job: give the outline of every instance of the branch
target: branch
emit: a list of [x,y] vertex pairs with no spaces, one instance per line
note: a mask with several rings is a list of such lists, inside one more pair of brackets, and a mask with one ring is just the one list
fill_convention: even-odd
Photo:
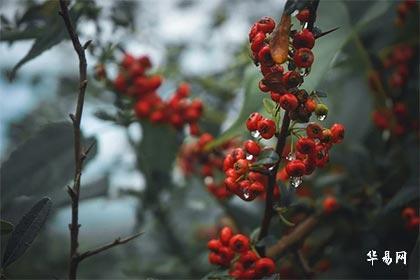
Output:
[[319,222],[320,218],[316,215],[314,215],[309,217],[301,223],[291,232],[287,235],[281,238],[276,244],[271,247],[267,249],[267,256],[273,258],[277,258],[285,254],[290,248],[295,246],[301,242],[313,229]]
[[74,135],[74,147],[75,169],[73,187],[68,189],[71,200],[72,207],[72,213],[71,224],[69,225],[70,233],[70,242],[69,279],[76,279],[78,263],[78,237],[80,224],[78,223],[80,188],[80,181],[83,164],[85,156],[82,150],[80,125],[83,111],[84,99],[87,82],[87,65],[85,51],[81,44],[71,21],[68,9],[68,2],[64,0],[60,0],[60,11],[59,13],[63,19],[68,33],[79,60],[79,90],[75,114],[69,114],[72,120]]
[[82,261],[84,259],[100,253],[111,248],[119,245],[124,244],[134,239],[135,239],[144,233],[145,232],[141,232],[136,234],[122,239],[120,238],[115,239],[113,242],[109,243],[95,249],[86,251],[78,256],[78,262]]
[[[257,240],[261,240],[267,236],[272,216],[274,212],[273,207],[273,194],[274,188],[276,184],[276,175],[282,158],[276,163],[269,176],[265,207],[264,217],[262,223],[260,232]],[[289,111],[285,111],[280,132],[276,146],[276,151],[279,155],[281,158],[286,141],[288,134],[288,130],[290,123],[290,118],[288,112]],[[262,248],[260,254],[264,255]]]
[[312,32],[313,30],[316,19],[316,15],[319,3],[320,0],[313,0],[309,8],[310,14],[310,20],[309,18],[307,29]]

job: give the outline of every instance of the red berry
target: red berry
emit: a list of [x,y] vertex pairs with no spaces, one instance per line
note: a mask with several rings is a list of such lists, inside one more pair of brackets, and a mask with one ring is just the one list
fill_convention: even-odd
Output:
[[274,62],[271,55],[270,47],[267,45],[266,44],[258,53],[258,59],[261,64],[266,66],[270,66],[274,65]]
[[299,104],[298,99],[294,95],[290,93],[286,93],[280,97],[280,105],[284,110],[288,111],[292,111],[296,109]]
[[322,142],[327,144],[332,143],[333,139],[333,137],[332,133],[330,129],[324,129],[322,132],[322,136],[321,140]]
[[141,55],[138,59],[138,62],[146,69],[151,68],[152,66],[152,64],[150,58],[146,55],[142,56]]
[[217,254],[213,252],[210,253],[208,258],[210,263],[216,265],[221,265],[222,261],[221,262],[221,257]]
[[322,137],[322,128],[319,124],[315,123],[311,123],[307,126],[306,130],[307,136],[311,138],[317,139],[321,139]]
[[276,130],[276,126],[274,121],[270,119],[263,119],[258,122],[258,130],[262,138],[266,139],[270,139],[274,135]]
[[302,78],[298,72],[294,71],[289,71],[285,73],[282,79],[283,79],[283,83],[288,87],[286,88],[292,88],[297,86],[302,82]]
[[297,67],[306,68],[310,67],[312,64],[314,60],[314,56],[312,52],[309,48],[299,48],[295,53],[293,58],[295,63]]
[[338,208],[338,204],[336,198],[332,196],[328,196],[324,199],[323,204],[324,213],[329,214],[333,212]]
[[311,154],[315,152],[315,148],[316,144],[314,140],[310,138],[306,137],[302,137],[297,141],[296,146],[297,151],[298,151],[303,154]]
[[410,219],[416,216],[416,212],[414,208],[410,207],[405,207],[407,208],[404,208],[401,214],[401,216],[405,219]]
[[307,99],[305,103],[305,107],[306,111],[310,113],[315,111],[315,109],[317,105],[316,101],[312,99],[308,98],[310,99]]
[[408,221],[406,225],[407,230],[413,230],[417,229],[417,230],[419,229],[420,221],[420,217],[414,217],[409,220]]
[[176,90],[176,95],[182,98],[184,98],[188,96],[190,92],[190,88],[189,84],[184,82],[185,83],[181,83],[178,87],[177,92]]
[[245,159],[246,157],[246,155],[243,149],[241,148],[238,148],[234,149],[231,153],[231,154],[236,162],[237,161],[240,159]]
[[144,69],[141,65],[137,63],[133,63],[130,67],[129,70],[129,74],[131,78],[134,78],[143,75],[144,71]]
[[231,228],[229,227],[223,227],[220,232],[220,240],[223,245],[227,246],[229,243],[233,235],[233,232]]
[[345,129],[343,125],[341,124],[333,124],[330,129],[332,134],[332,138],[334,143],[341,143],[344,138]]
[[225,172],[229,169],[233,168],[233,166],[235,162],[235,160],[231,154],[228,154],[225,158],[223,162],[223,169]]
[[310,13],[309,9],[306,8],[300,11],[299,12],[296,16],[296,17],[301,23],[304,22],[308,22],[308,21],[310,17]]
[[224,183],[227,189],[232,192],[235,193],[239,190],[239,183],[236,182],[236,178],[232,177],[226,177],[224,181]]
[[304,175],[305,171],[305,164],[300,160],[294,160],[289,162],[288,162],[286,166],[286,171],[290,178],[291,177],[300,177]]
[[269,258],[262,258],[258,260],[255,265],[255,272],[256,272],[258,276],[268,276],[272,275],[275,271],[275,264],[273,260]]
[[258,256],[251,250],[244,253],[240,256],[239,261],[241,264],[243,268],[247,269],[253,266],[258,259]]
[[261,148],[257,142],[251,140],[247,140],[244,144],[244,148],[246,151],[248,153],[255,156],[259,155]]
[[251,48],[252,52],[257,54],[258,56],[259,51],[263,48],[264,44],[264,41],[266,37],[264,33],[262,32],[260,32],[256,34],[251,43]]
[[198,143],[197,143],[200,148],[202,148],[208,144],[209,142],[213,141],[214,137],[209,133],[206,133],[202,134],[198,141]]
[[278,103],[279,103],[282,96],[282,94],[272,91],[271,90],[270,95],[272,100]]
[[262,80],[259,82],[259,89],[263,92],[268,92],[270,90],[268,86],[264,84]]
[[262,17],[258,22],[258,24],[259,30],[265,33],[270,33],[274,30],[275,26],[275,20],[269,17]]
[[114,88],[119,92],[123,92],[126,88],[126,82],[125,77],[121,74],[119,74],[116,78],[114,82]]
[[307,29],[303,29],[303,30],[295,34],[294,38],[293,39],[293,46],[297,49],[303,48],[307,48],[312,49],[315,43],[315,39],[313,33]]
[[253,182],[250,186],[249,189],[254,195],[258,195],[264,192],[265,189],[263,184],[260,182],[258,181]]
[[138,118],[143,118],[148,116],[151,110],[151,108],[150,104],[146,101],[145,101],[139,100],[141,101],[136,102],[134,109],[136,114]]
[[233,167],[236,173],[240,175],[241,175],[245,174],[248,170],[249,168],[249,164],[247,160],[245,159],[239,159],[239,160],[235,162],[234,167]]
[[135,61],[135,59],[131,54],[125,53],[123,58],[121,64],[125,69],[129,69]]
[[211,240],[207,243],[207,245],[208,249],[212,251],[217,253],[220,248],[222,247],[222,243],[219,240],[213,239]]
[[246,251],[249,250],[249,238],[241,234],[236,234],[230,239],[229,246],[232,250],[238,253],[241,253]]
[[256,112],[253,112],[249,117],[246,122],[247,129],[250,131],[256,131],[258,128],[258,123],[263,117],[260,113]]

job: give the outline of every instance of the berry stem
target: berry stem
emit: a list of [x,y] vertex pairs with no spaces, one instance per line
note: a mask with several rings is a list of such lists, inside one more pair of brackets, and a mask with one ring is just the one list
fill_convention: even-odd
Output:
[[[274,213],[273,206],[273,193],[276,183],[276,176],[281,160],[281,156],[283,152],[288,134],[288,131],[290,123],[290,119],[288,111],[285,111],[281,127],[276,146],[276,152],[280,155],[280,160],[276,163],[274,167],[271,171],[269,176],[265,207],[264,215],[262,223],[260,228],[260,232],[258,238],[259,241],[267,236],[270,224],[272,218]],[[259,248],[260,255],[264,256],[264,248]]]

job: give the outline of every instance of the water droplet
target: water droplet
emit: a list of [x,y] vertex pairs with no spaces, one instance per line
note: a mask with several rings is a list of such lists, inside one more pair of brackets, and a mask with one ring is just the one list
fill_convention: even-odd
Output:
[[274,168],[274,166],[272,166],[267,169],[270,171],[272,171]]
[[326,119],[327,115],[318,115],[317,118],[319,121],[322,121]]
[[290,152],[286,157],[287,160],[290,161],[297,159],[296,158],[296,157],[295,153]]
[[250,133],[253,138],[257,138],[260,137],[260,134],[258,130],[254,130],[256,131],[251,131],[251,133]]
[[252,160],[253,159],[253,155],[250,154],[246,156],[247,161],[248,160]]
[[244,189],[243,191],[243,195],[245,199],[248,199],[251,195],[249,189]]
[[290,180],[290,184],[294,187],[296,188],[299,187],[299,186],[302,182],[302,177],[291,177]]
[[303,76],[304,74],[305,76],[306,70],[305,68],[299,68],[299,74]]

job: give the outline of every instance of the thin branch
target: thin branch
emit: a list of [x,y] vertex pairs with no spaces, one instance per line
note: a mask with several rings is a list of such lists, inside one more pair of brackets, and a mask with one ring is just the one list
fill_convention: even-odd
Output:
[[86,251],[87,252],[81,253],[78,257],[78,262],[82,261],[84,259],[100,253],[113,247],[124,244],[134,239],[135,239],[144,233],[145,232],[141,232],[136,234],[122,239],[120,238],[115,239],[113,242],[106,244],[95,249]]
[[79,207],[80,187],[80,181],[83,164],[84,156],[82,149],[80,124],[81,122],[83,110],[85,92],[87,84],[87,65],[85,53],[85,50],[80,43],[79,38],[71,21],[68,9],[68,2],[64,0],[60,0],[60,11],[59,13],[62,17],[68,33],[79,60],[79,92],[77,98],[77,102],[75,114],[70,114],[70,118],[72,119],[74,135],[74,150],[75,170],[73,186],[74,187],[67,189],[71,199],[72,209],[72,213],[71,224],[69,225],[70,233],[70,246],[69,269],[69,279],[76,279],[78,263],[78,240],[80,224],[78,222]]
[[[280,164],[281,158],[275,165],[271,172],[269,176],[265,207],[264,215],[261,227],[258,238],[258,240],[261,240],[267,236],[270,224],[272,218],[274,213],[273,204],[273,193],[276,183],[276,175]],[[288,135],[288,131],[290,123],[290,119],[289,115],[287,111],[285,111],[278,139],[276,146],[276,151],[280,156],[283,154],[283,150],[286,142],[286,139]],[[260,249],[260,254],[264,255],[263,249]]]
[[310,14],[310,20],[309,18],[307,29],[311,31],[313,31],[314,26],[316,19],[316,15],[319,3],[320,0],[313,0],[309,8]]
[[320,216],[314,215],[309,217],[301,223],[292,231],[287,235],[281,238],[276,244],[271,247],[267,249],[267,256],[273,258],[277,258],[283,255],[291,248],[295,246],[304,240],[319,222]]

